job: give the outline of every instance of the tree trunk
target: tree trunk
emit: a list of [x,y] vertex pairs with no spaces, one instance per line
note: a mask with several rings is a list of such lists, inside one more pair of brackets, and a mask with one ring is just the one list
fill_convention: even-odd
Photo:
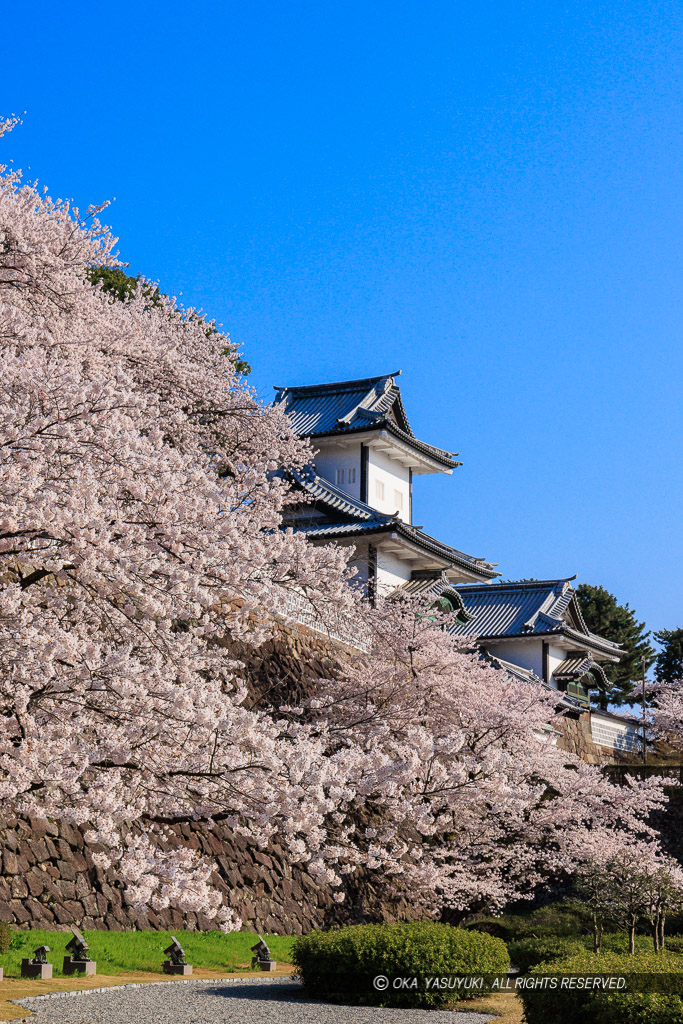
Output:
[[659,940],[659,952],[663,952],[665,949],[665,923],[666,915],[664,911],[662,911],[659,916],[658,924]]
[[660,948],[659,939],[659,915],[656,915],[653,921],[653,934],[654,952],[658,953]]
[[602,924],[598,917],[597,913],[593,912],[592,918],[593,924],[593,933],[594,953],[597,954],[600,952],[602,935]]
[[634,956],[635,952],[635,935],[636,923],[637,919],[635,915],[631,915],[629,922],[629,954]]

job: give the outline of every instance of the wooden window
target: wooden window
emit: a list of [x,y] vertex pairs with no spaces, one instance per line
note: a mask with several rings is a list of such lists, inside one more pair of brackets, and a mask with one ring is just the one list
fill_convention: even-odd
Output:
[[343,469],[336,469],[336,482],[338,486],[344,484],[345,470]]
[[384,485],[383,481],[377,480],[375,482],[375,495],[378,500],[383,501],[384,499]]
[[394,502],[397,510],[401,511],[403,508],[403,494],[400,490],[396,489],[394,491]]

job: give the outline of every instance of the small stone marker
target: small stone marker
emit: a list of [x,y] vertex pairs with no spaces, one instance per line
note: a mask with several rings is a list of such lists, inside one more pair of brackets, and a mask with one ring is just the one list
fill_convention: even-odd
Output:
[[252,962],[252,967],[257,967],[263,971],[275,971],[277,968],[277,962],[271,958],[271,954],[268,946],[264,939],[259,935],[259,942],[250,948],[254,955]]
[[63,973],[66,975],[72,975],[77,972],[83,972],[87,975],[96,975],[96,962],[90,959],[87,954],[89,947],[83,936],[74,925],[71,929],[73,936],[66,947],[68,955],[64,957],[63,964]]
[[35,948],[33,958],[26,958],[22,959],[21,970],[21,976],[28,978],[38,978],[44,980],[48,980],[52,978],[52,964],[48,963],[47,958],[47,954],[50,950],[49,946],[43,945]]
[[163,964],[163,972],[169,974],[178,974],[184,976],[190,976],[192,973],[192,965],[187,964],[185,957],[185,953],[175,936],[171,936],[172,942],[164,951],[168,958]]

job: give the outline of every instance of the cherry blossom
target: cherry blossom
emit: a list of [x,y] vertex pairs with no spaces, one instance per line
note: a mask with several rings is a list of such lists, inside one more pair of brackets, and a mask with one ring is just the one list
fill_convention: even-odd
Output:
[[[613,788],[598,771],[557,748],[555,693],[513,679],[449,638],[428,608],[406,599],[371,608],[351,584],[347,549],[308,545],[304,536],[281,528],[283,508],[292,499],[285,471],[308,464],[313,454],[276,409],[263,407],[235,369],[236,349],[214,322],[164,296],[153,302],[144,281],[130,301],[118,302],[88,282],[89,267],[117,264],[116,241],[98,219],[103,207],[80,211],[3,167],[0,180],[0,808],[84,825],[101,866],[115,865],[132,905],[200,910],[227,928],[239,923],[211,884],[211,866],[188,850],[170,849],[166,829],[184,822],[222,822],[264,847],[275,838],[320,881],[336,887],[341,900],[345,878],[362,867],[434,913],[442,907],[501,906],[515,895],[527,895],[550,873],[569,869],[590,836],[625,833],[656,842],[644,819],[663,796],[655,780]],[[273,636],[278,619],[298,605],[320,630],[359,639],[339,651],[326,677],[312,679],[305,700],[294,695],[274,708],[248,690],[247,655]],[[1,122],[0,135],[16,122]]]

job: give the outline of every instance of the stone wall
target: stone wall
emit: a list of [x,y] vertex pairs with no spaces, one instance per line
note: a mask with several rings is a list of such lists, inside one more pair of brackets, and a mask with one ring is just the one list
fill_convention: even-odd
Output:
[[[38,926],[53,928],[76,924],[85,929],[178,928],[211,929],[211,921],[204,916],[167,910],[140,915],[126,905],[123,883],[112,870],[104,872],[93,864],[93,849],[83,840],[86,829],[40,819],[3,818],[0,812],[0,919],[22,927]],[[345,903],[335,903],[331,887],[318,884],[304,869],[290,863],[284,850],[276,846],[264,851],[224,826],[208,827],[184,824],[176,827],[170,845],[187,845],[215,862],[213,882],[223,893],[225,902],[249,929],[274,934],[299,934],[311,929],[341,923],[405,919],[414,915],[408,902],[388,896],[382,880],[364,874],[347,877]],[[304,695],[312,680],[335,670],[335,662],[346,649],[301,625],[278,623],[276,636],[258,650],[234,651],[245,663],[246,682],[254,697],[266,705],[278,705]]]
[[587,763],[595,765],[633,760],[633,755],[626,752],[620,752],[611,747],[607,747],[597,744],[592,737],[590,711],[566,711],[559,720],[559,727],[563,734],[558,740],[558,747],[575,754]]
[[[139,914],[126,905],[123,884],[113,871],[96,868],[82,829],[39,819],[2,818],[0,814],[0,919],[21,927],[59,928],[75,924],[85,929],[182,928],[211,929],[208,917],[169,910]],[[364,921],[409,919],[420,914],[405,900],[391,898],[382,880],[367,873],[347,877],[345,903],[335,903],[332,888],[319,884],[304,870],[290,863],[284,850],[276,846],[265,851],[220,825],[212,829],[184,824],[177,827],[171,845],[187,845],[214,861],[214,883],[247,929],[276,934],[299,934],[313,928]],[[280,624],[277,636],[257,652],[239,652],[246,665],[247,683],[255,697],[275,706],[306,693],[311,679],[334,671],[342,647],[303,627]],[[557,745],[595,764],[614,759],[614,752],[597,746],[591,738],[590,714],[569,712],[561,720],[562,734]]]
[[[139,914],[126,905],[123,884],[113,870],[103,871],[92,862],[95,848],[86,844],[81,828],[42,819],[8,819],[0,832],[2,867],[0,875],[0,919],[20,927],[62,928],[74,924],[86,929],[211,929],[212,923],[205,915],[168,910]],[[178,827],[172,845],[190,846],[215,862],[213,881],[246,929],[274,934],[299,934],[318,927],[377,920],[398,920],[412,917],[410,904],[403,900],[392,901],[382,886],[362,874],[349,880],[344,904],[333,901],[331,888],[317,883],[305,870],[290,864],[284,851],[276,845],[264,851],[219,825],[212,830],[184,824]]]
[[587,763],[594,764],[603,763],[610,755],[595,744],[592,738],[589,712],[572,712],[564,713],[558,723],[563,735],[558,739],[558,747],[575,754]]
[[[80,828],[38,819],[11,819],[0,833],[2,868],[0,879],[0,919],[21,926],[61,927],[76,924],[83,928],[122,929],[212,928],[210,920],[204,916],[168,910],[140,915],[126,905],[121,881],[112,870],[104,872],[96,866]],[[289,864],[282,850],[274,848],[265,852],[223,829],[208,831],[184,825],[177,831],[177,845],[186,845],[203,853],[215,862],[214,881],[247,928],[273,933],[297,934],[334,921],[337,907],[328,888],[322,887],[298,867]]]
[[654,777],[675,780],[675,784],[666,787],[665,791],[669,802],[661,809],[653,812],[649,823],[660,832],[663,844],[668,853],[675,858],[683,865],[683,766],[679,763],[663,764],[622,764],[605,766],[605,773],[615,785],[624,785],[627,779],[646,779]]

